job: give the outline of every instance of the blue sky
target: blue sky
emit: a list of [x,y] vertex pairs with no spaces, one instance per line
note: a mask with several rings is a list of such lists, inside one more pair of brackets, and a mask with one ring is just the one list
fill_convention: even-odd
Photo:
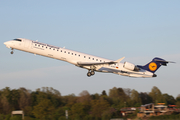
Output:
[[[40,1],[33,0],[29,1],[18,0],[16,1],[0,1],[0,53],[1,57],[0,64],[0,89],[7,87],[13,89],[17,89],[20,87],[24,87],[31,90],[35,90],[42,87],[52,87],[55,89],[59,90],[62,95],[67,95],[73,93],[77,95],[84,90],[88,90],[90,94],[98,93],[100,94],[104,89],[108,93],[110,88],[117,87],[135,89],[140,92],[150,92],[153,86],[157,86],[161,91],[163,93],[167,93],[176,97],[180,92],[180,73],[179,75],[180,61],[180,13],[179,15],[180,7],[180,1],[176,0],[171,1],[167,0],[153,0],[149,1],[137,0],[136,1],[130,0],[126,1],[120,0],[109,1],[105,0],[103,1],[97,0],[85,1],[81,0],[75,1],[61,1],[57,0],[51,1],[46,0]],[[160,57],[164,59],[178,62],[175,64],[170,64],[166,67],[161,68],[155,73],[159,76],[156,78],[131,78],[112,74],[98,73],[90,78],[86,76],[87,70],[79,68],[65,62],[39,56],[35,56],[31,54],[16,50],[12,56],[9,49],[2,43],[15,38],[25,38],[49,44],[74,50],[102,57],[109,59],[116,60],[124,56],[126,57],[122,62],[126,61],[141,65],[145,64],[155,57]]]

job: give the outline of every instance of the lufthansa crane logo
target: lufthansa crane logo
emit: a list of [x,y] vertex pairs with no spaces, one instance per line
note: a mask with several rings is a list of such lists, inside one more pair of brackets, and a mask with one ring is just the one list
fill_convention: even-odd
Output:
[[157,64],[153,62],[152,61],[149,65],[149,69],[152,71],[155,71],[157,68]]

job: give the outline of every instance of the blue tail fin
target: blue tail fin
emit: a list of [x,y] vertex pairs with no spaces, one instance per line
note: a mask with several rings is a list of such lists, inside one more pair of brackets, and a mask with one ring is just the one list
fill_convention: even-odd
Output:
[[143,66],[138,65],[138,67],[153,73],[155,73],[160,67],[162,65],[166,66],[168,62],[169,61],[166,61],[163,59],[157,57],[155,58],[150,62],[147,64]]

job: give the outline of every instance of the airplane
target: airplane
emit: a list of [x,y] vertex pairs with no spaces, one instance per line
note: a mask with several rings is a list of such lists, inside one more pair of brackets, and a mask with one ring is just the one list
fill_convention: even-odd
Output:
[[97,72],[112,73],[124,76],[135,77],[149,78],[158,76],[154,73],[161,67],[159,66],[166,66],[168,62],[169,63],[175,63],[170,61],[166,61],[163,59],[156,57],[151,61],[145,65],[135,65],[131,63],[127,62],[121,63],[121,61],[126,57],[123,57],[115,61],[95,56],[75,51],[60,47],[58,47],[51,45],[23,38],[18,38],[3,43],[8,47],[6,48],[11,48],[11,54],[14,54],[13,50],[15,49],[39,55],[56,59],[67,62],[79,67],[84,68],[88,70],[87,76],[89,77],[95,74],[95,70]]

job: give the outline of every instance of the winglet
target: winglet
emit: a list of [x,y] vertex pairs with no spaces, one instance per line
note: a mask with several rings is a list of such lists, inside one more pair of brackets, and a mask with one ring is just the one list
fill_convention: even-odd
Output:
[[115,61],[114,62],[118,63],[124,59],[126,57],[123,57]]

